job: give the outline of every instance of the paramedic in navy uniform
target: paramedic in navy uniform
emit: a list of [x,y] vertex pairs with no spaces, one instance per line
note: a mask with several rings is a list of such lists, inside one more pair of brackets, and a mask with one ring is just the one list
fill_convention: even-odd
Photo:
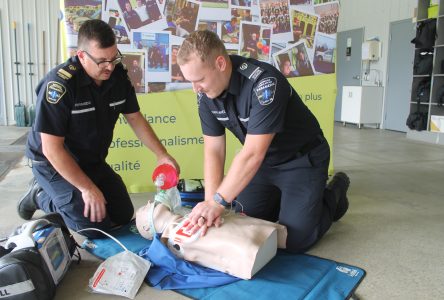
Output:
[[[116,46],[114,33],[108,24],[100,20],[88,20],[79,29],[77,56],[56,67],[42,80],[37,88],[38,97],[35,124],[29,134],[26,150],[26,154],[32,163],[34,181],[27,192],[18,203],[18,210],[20,217],[29,220],[37,208],[47,212],[59,212],[70,229],[77,230],[91,226],[108,231],[112,226],[129,223],[133,216],[134,208],[123,181],[105,161],[113,136],[113,131],[120,114],[123,115],[139,139],[155,154],[158,164],[169,163],[179,170],[176,161],[167,152],[144,117],[140,113],[135,91],[121,62],[122,57]],[[88,237],[104,236],[94,231],[81,233]]]
[[[305,252],[323,236],[333,223],[343,216],[348,208],[347,190],[349,186],[349,177],[343,173],[337,173],[327,185],[330,148],[322,133],[318,122],[283,75],[270,64],[234,55],[228,56],[223,44],[215,33],[208,31],[196,31],[186,38],[180,48],[177,59],[185,78],[191,82],[198,99],[199,113],[204,139],[204,164],[205,200],[197,205],[191,212],[188,219],[188,229],[195,231],[202,227],[203,235],[210,226],[221,226],[224,208],[236,199],[241,205],[236,204],[236,211],[243,210],[247,215],[283,224],[288,229],[287,250],[294,252]],[[244,146],[233,160],[228,171],[224,177],[224,167],[226,151],[225,128],[232,132]]]

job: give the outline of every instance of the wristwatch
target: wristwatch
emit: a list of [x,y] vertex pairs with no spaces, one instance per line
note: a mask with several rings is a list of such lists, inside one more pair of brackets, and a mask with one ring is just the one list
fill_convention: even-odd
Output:
[[219,204],[220,204],[225,207],[232,205],[226,201],[225,200],[219,193],[215,193],[213,197],[214,201],[218,203]]

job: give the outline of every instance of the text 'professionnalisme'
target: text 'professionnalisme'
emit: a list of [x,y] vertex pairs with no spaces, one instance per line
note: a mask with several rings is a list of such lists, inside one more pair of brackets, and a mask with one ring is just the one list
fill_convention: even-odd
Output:
[[[184,136],[176,135],[174,136],[164,137],[158,138],[164,146],[176,146],[199,145],[203,145],[203,136]],[[114,139],[111,143],[110,148],[138,148],[144,146],[142,142],[137,138],[133,139],[122,139],[118,137]],[[176,116],[172,115],[151,116],[144,114],[144,116],[150,124],[176,124],[177,120]],[[121,124],[127,125],[128,123],[126,119],[121,115],[118,122]]]

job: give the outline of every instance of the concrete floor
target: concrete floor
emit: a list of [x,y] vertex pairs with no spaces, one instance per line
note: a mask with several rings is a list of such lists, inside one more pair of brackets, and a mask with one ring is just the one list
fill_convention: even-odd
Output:
[[[444,234],[444,199],[443,195],[444,177],[444,147],[407,140],[404,133],[400,133],[366,128],[358,129],[354,126],[344,127],[338,124],[335,128],[334,163],[336,171],[344,171],[352,178],[349,193],[350,209],[341,221],[335,223],[327,234],[309,253],[315,255],[362,267],[367,271],[367,275],[355,293],[362,299],[442,299],[444,294]],[[0,188],[2,207],[0,211],[0,237],[6,236],[18,225],[23,224],[16,212],[16,203],[20,196],[24,192],[31,177],[31,172],[23,158],[7,175],[0,179]],[[80,265],[73,265],[58,289],[56,299],[121,299],[123,298],[92,294],[87,291],[88,279],[92,276],[99,263],[97,259],[83,252],[83,259]],[[23,135],[24,131],[9,127],[0,127],[0,161],[7,159],[11,165],[11,151],[21,149],[10,145]],[[155,290],[144,284],[135,299],[186,299],[182,296],[170,291],[163,292]],[[136,207],[142,206],[150,194],[137,194],[132,196]],[[76,235],[77,241],[82,242],[82,238]]]

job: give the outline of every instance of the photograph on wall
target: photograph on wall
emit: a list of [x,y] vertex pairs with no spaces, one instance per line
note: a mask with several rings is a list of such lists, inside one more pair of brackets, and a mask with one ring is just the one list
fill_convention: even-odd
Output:
[[171,48],[171,82],[181,83],[188,82],[184,77],[182,72],[177,62],[177,54],[179,50],[180,46],[181,45],[172,45]]
[[165,3],[166,5],[166,0],[157,0],[157,3],[160,11],[162,12],[164,11]]
[[77,39],[78,31],[80,27],[85,21],[93,19],[101,19],[102,9],[102,0],[64,0],[64,17],[65,25],[67,36],[67,45],[72,47],[77,45]]
[[267,25],[259,23],[241,21],[240,34],[239,55],[256,59],[263,61],[269,62],[271,57],[270,56],[270,49],[271,33],[272,29],[271,25]]
[[312,14],[299,10],[291,10],[291,16],[293,32],[293,37],[292,42],[297,42],[300,40],[305,40],[307,44],[307,47],[312,48],[314,41],[316,33],[319,16]]
[[252,0],[230,0],[231,5],[232,7],[234,6],[245,7],[250,8],[252,5]]
[[211,31],[215,33],[219,36],[220,39],[221,35],[221,29],[220,22],[214,21],[199,20],[198,26],[197,30],[207,30]]
[[290,5],[295,6],[295,5],[302,6],[312,6],[313,4],[313,0],[290,0]]
[[169,31],[172,35],[184,38],[197,29],[197,17],[199,13],[200,5],[197,1],[187,0],[168,0],[165,6],[164,13],[167,22],[167,26],[165,30]]
[[222,35],[221,39],[226,45],[231,44],[239,44],[240,23],[243,21],[252,21],[251,11],[249,9],[235,8],[231,8],[231,17],[229,21],[222,22],[221,31]]
[[145,32],[133,31],[132,36],[133,48],[138,49],[146,49],[147,53],[146,80],[148,82],[171,82],[171,75],[170,36],[170,32]]
[[239,55],[239,44],[225,44],[226,52],[227,50],[228,55]]
[[314,57],[313,62],[314,67],[317,72],[326,74],[335,73],[335,66],[336,56],[335,58],[336,53],[335,48],[336,50],[336,39],[328,35],[318,34],[316,38],[315,47]]
[[239,53],[238,49],[226,49],[226,50],[229,56],[230,55],[239,55],[238,51]]
[[132,52],[122,52],[123,57],[122,62],[127,69],[129,77],[135,89],[136,93],[146,93],[145,88],[145,73],[146,51],[134,51]]
[[199,13],[199,19],[213,20],[220,21],[225,21],[229,20],[230,16],[229,3],[230,0],[202,0],[201,3],[201,9]]
[[296,65],[292,63],[291,57],[289,52],[282,52],[284,53],[277,54],[273,56],[275,61],[275,65],[281,72],[284,76],[288,78],[300,76],[296,69]]
[[272,31],[274,39],[283,41],[287,41],[292,39],[291,27],[290,20],[290,14],[289,4],[288,0],[261,0],[259,3],[260,9],[260,13],[261,23],[268,24],[272,26]]
[[116,0],[108,0],[107,5],[104,9],[102,13],[102,20],[109,24],[113,31],[116,37],[116,41],[118,45],[129,45],[130,41],[127,28],[125,23],[120,13]]
[[161,13],[158,5],[156,0],[117,0],[118,4],[123,16],[123,18],[126,23],[127,27],[130,31],[135,30],[163,30],[166,26],[166,22],[163,17]]
[[339,0],[312,0],[314,1],[314,5],[326,3],[338,1]]
[[[273,57],[275,53],[280,51],[286,48],[287,48],[288,44],[286,42],[272,41],[271,44],[271,48],[270,53],[271,57]],[[272,59],[271,62],[277,69],[278,67],[275,63],[274,59]]]
[[148,93],[166,92],[166,83],[164,82],[150,82],[147,84],[148,88]]
[[328,34],[336,34],[337,30],[339,14],[339,2],[332,2],[324,4],[320,5],[317,5],[314,7],[315,13],[320,16],[318,28],[318,32]]
[[[287,48],[275,53],[273,57],[275,64],[282,73],[287,77],[292,77],[309,76],[314,75],[314,70],[307,51],[307,47],[304,41],[299,41],[298,43],[292,44]],[[289,63],[285,60],[289,59]]]
[[165,90],[167,91],[171,91],[185,89],[192,88],[192,86],[190,82],[185,79],[181,70],[177,62],[177,54],[179,50],[180,46],[180,45],[171,44],[171,82],[166,84],[166,86]]

